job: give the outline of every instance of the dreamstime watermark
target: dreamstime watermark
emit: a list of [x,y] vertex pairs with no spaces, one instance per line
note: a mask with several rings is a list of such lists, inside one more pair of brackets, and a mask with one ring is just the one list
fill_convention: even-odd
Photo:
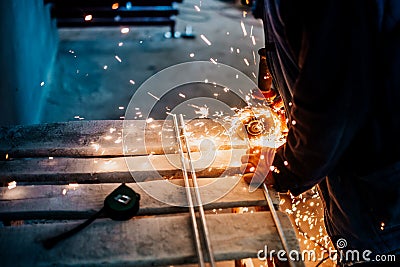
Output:
[[274,257],[280,261],[306,261],[317,262],[326,260],[330,260],[334,262],[352,263],[363,262],[370,262],[391,263],[396,262],[396,255],[392,254],[375,254],[370,250],[366,250],[360,251],[358,250],[346,249],[347,245],[347,240],[343,238],[337,239],[336,245],[337,249],[331,248],[319,251],[318,253],[314,250],[305,250],[299,251],[295,250],[291,250],[287,252],[283,249],[279,250],[269,250],[267,245],[265,245],[264,249],[258,251],[257,258],[262,261],[269,260],[273,261]]

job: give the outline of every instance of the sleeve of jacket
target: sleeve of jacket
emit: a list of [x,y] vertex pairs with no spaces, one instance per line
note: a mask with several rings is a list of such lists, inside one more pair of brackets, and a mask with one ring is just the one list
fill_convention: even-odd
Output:
[[[300,47],[292,47],[292,51],[298,51],[297,56],[300,72],[293,89],[292,109],[290,113],[289,130],[286,143],[277,150],[273,164],[277,168],[273,174],[277,190],[283,192],[290,190],[293,194],[298,195],[318,183],[333,169],[361,126],[365,121],[372,87],[371,78],[371,67],[373,60],[373,38],[374,26],[370,7],[362,0],[351,1],[339,0],[329,0],[326,4],[315,7],[318,11],[308,12],[300,12],[302,17],[297,21],[285,21],[285,29],[291,29],[290,25],[296,23],[302,23],[301,33],[293,33],[301,37]],[[312,10],[311,5],[303,4],[304,10]],[[290,30],[286,34],[290,44]],[[314,1],[304,1],[308,3]]]

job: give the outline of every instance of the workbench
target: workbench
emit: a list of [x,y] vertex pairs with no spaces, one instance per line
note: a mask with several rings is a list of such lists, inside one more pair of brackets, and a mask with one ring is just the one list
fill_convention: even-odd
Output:
[[[168,137],[168,131],[160,135],[160,128],[168,128],[165,121],[134,121],[110,120],[88,121],[80,121],[8,127],[0,127],[0,178],[3,186],[0,190],[0,221],[4,222],[0,229],[0,250],[1,266],[120,266],[157,266],[195,264],[197,259],[182,178],[182,173],[175,163],[177,155],[173,139]],[[210,119],[198,120],[202,123],[192,124],[200,135],[190,140],[207,140],[206,133],[219,142],[212,161],[202,161],[201,156],[195,165],[215,259],[218,262],[257,258],[257,253],[267,246],[269,250],[282,251],[283,247],[270,211],[265,208],[267,204],[261,188],[251,193],[239,173],[240,159],[247,147],[224,139]],[[43,247],[41,241],[73,227],[88,218],[102,208],[105,197],[122,183],[125,183],[141,195],[139,213],[130,220],[116,221],[105,217],[99,218],[83,230],[49,250]],[[272,199],[283,228],[290,249],[301,252],[293,226],[286,213],[279,210],[279,194],[271,190]],[[193,145],[193,155],[203,152]],[[137,140],[133,149],[128,140]],[[252,207],[259,207],[254,211],[242,212]],[[294,266],[305,266],[300,260]],[[146,135],[145,141],[140,139],[144,131]]]

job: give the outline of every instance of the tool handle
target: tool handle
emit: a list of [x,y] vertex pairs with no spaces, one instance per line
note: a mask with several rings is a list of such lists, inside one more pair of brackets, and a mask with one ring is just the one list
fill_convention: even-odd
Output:
[[66,232],[60,234],[56,236],[49,238],[46,239],[42,241],[43,246],[47,249],[50,249],[57,245],[60,241],[64,240],[70,237],[78,232],[83,229],[90,224],[101,215],[104,211],[104,207],[98,211],[85,221],[82,223]]

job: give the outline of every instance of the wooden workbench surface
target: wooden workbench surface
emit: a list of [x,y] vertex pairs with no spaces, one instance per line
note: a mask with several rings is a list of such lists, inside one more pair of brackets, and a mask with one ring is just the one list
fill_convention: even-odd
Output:
[[[0,227],[0,248],[1,266],[46,266],[53,265],[84,266],[147,266],[196,263],[196,256],[188,212],[174,133],[170,121],[154,121],[150,123],[143,121],[79,121],[71,122],[0,128],[0,180],[4,187],[0,187],[0,220],[9,226]],[[257,257],[257,253],[267,245],[269,249],[282,250],[282,244],[269,211],[240,213],[232,213],[244,207],[267,206],[261,189],[250,193],[247,185],[241,178],[239,169],[241,157],[249,146],[245,141],[231,133],[227,133],[227,128],[211,120],[200,119],[190,122],[187,129],[196,171],[199,181],[201,194],[216,260],[221,261]],[[101,208],[105,197],[118,186],[122,181],[141,195],[139,215],[128,221],[114,221],[108,218],[100,218],[79,233],[59,244],[51,250],[45,250],[39,241],[69,229],[92,215]],[[299,246],[293,226],[285,213],[278,211],[290,248],[300,252]],[[279,195],[271,189],[275,208],[279,207]],[[304,266],[302,262],[296,262],[296,266]]]

